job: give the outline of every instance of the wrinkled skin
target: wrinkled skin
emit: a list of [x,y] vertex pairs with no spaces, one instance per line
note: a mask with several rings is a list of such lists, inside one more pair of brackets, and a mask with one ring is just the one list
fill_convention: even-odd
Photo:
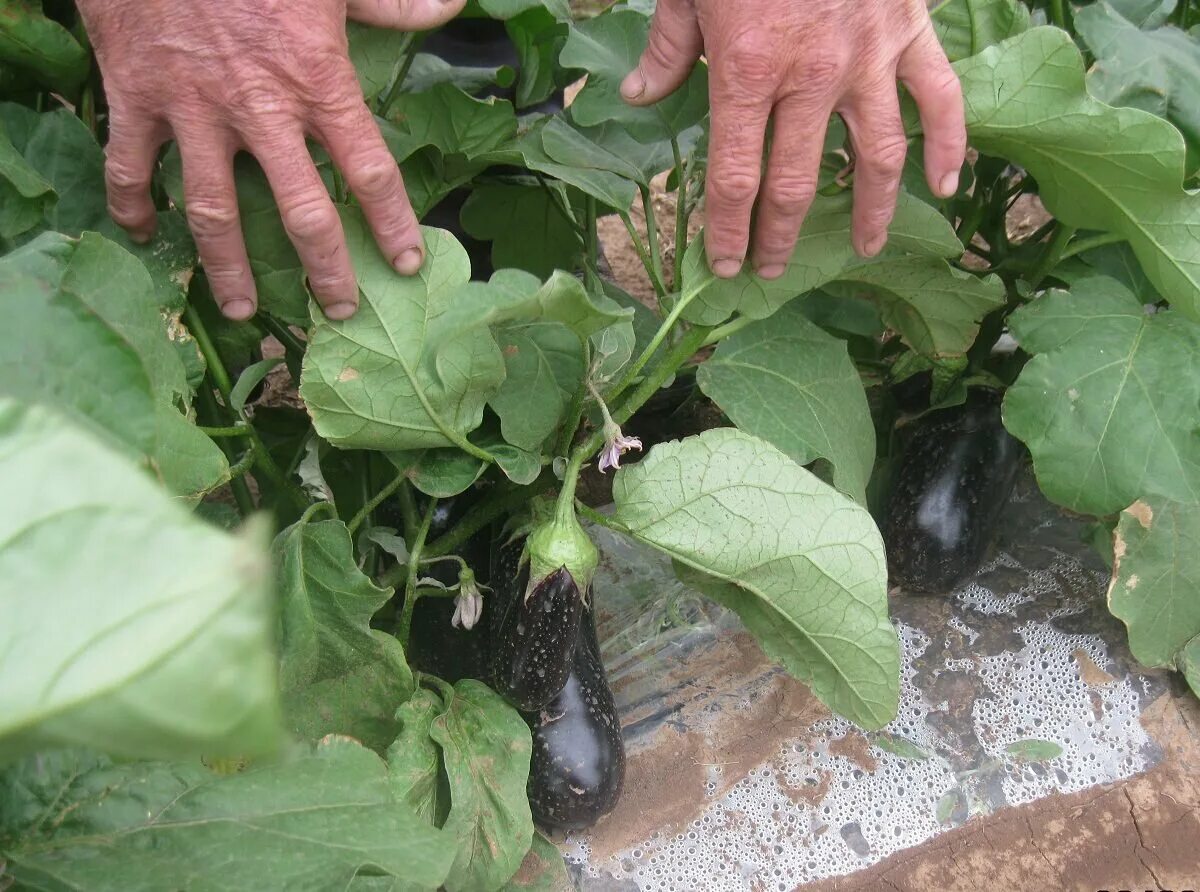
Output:
[[239,149],[253,153],[267,174],[286,228],[308,273],[310,286],[330,318],[345,319],[358,307],[358,291],[338,216],[305,146],[306,136],[322,142],[358,198],[381,249],[401,274],[415,274],[425,256],[420,231],[397,168],[364,101],[347,51],[346,16],[374,25],[405,30],[425,30],[449,20],[461,10],[466,0],[146,0],[78,0],[102,72],[112,116],[106,171],[111,216],[137,240],[151,239],[156,221],[149,188],[158,148],[169,139],[176,138],[182,156],[187,216],[214,294],[226,317],[243,320],[255,313],[257,301],[236,204],[232,161]]
[[[716,275],[727,278],[740,272],[751,248],[752,211],[758,204],[750,258],[756,272],[765,279],[782,276],[816,188],[826,120],[835,111],[846,121],[855,155],[853,244],[859,255],[874,256],[884,247],[907,151],[895,81],[901,80],[918,103],[925,136],[925,171],[931,190],[944,198],[955,193],[967,143],[960,85],[937,41],[922,0],[659,0],[647,51],[621,87],[626,100],[639,105],[659,101],[681,85],[702,53],[709,63],[712,122],[706,202],[706,250]],[[759,175],[768,121],[773,119],[774,133],[765,178]]]

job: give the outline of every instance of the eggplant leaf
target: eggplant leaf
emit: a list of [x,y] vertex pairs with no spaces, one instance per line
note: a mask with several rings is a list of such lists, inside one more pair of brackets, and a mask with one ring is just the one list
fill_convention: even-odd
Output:
[[1200,632],[1200,541],[1200,505],[1186,505],[1161,497],[1138,499],[1122,512],[1114,536],[1114,567],[1108,595],[1109,609],[1128,627],[1130,651],[1142,664],[1153,667],[1174,667]]
[[833,485],[860,503],[865,501],[866,486],[875,460],[875,431],[862,382],[842,340],[828,335],[806,318],[798,301],[782,309],[776,316],[749,326],[720,344],[714,355],[699,367],[697,378],[700,387],[740,429],[766,440],[803,466],[821,457],[833,465]]
[[970,142],[983,153],[1003,157],[1027,169],[1038,184],[1040,197],[1048,210],[1064,225],[1117,233],[1126,237],[1153,284],[1183,313],[1200,320],[1200,252],[1195,251],[1200,232],[1200,202],[1183,188],[1186,149],[1182,135],[1170,123],[1134,108],[1113,109],[1090,97],[1085,86],[1083,58],[1066,31],[1040,26],[954,65],[962,81]]
[[614,483],[615,521],[636,538],[673,556],[685,580],[737,613],[771,658],[808,685],[827,706],[866,729],[879,729],[896,714],[899,691],[899,640],[887,617],[887,573],[882,540],[869,514],[764,441],[734,429],[714,429],[695,437],[654,447],[644,460],[619,472]]
[[413,678],[399,641],[391,635],[370,627],[370,619],[392,597],[392,590],[377,587],[357,567],[348,530],[342,521],[299,522],[281,533],[273,545],[281,603],[280,642],[280,680],[288,724],[302,736],[311,740],[333,733],[349,735],[381,753],[397,735],[396,710],[414,692]]
[[144,892],[180,888],[195,892],[282,892],[299,889],[345,889],[360,873],[392,879],[388,889],[413,891],[438,889],[454,856],[454,841],[416,817],[389,785],[384,761],[352,740],[335,737],[296,757],[222,777],[198,763],[117,763],[79,751],[58,751],[29,758],[0,774],[0,852],[20,889],[42,890],[85,889],[91,892]]
[[63,26],[43,14],[41,0],[8,0],[0,11],[0,63],[30,72],[39,81],[48,87],[68,96],[74,96],[78,88],[87,77],[90,69],[90,54]]
[[395,714],[401,732],[387,751],[389,781],[397,798],[409,805],[418,816],[432,826],[442,827],[450,805],[443,789],[445,782],[440,748],[430,735],[432,722],[445,711],[443,701],[435,692],[421,688]]
[[86,744],[127,756],[172,758],[205,753],[216,755],[265,752],[277,745],[280,732],[268,564],[257,530],[233,537],[192,516],[119,453],[58,414],[0,399],[0,577],[0,602],[0,760],[44,746]]
[[1200,499],[1200,325],[1171,310],[1148,315],[1135,295],[1112,279],[1095,277],[1078,281],[1071,292],[1051,291],[1016,311],[1008,320],[1013,334],[1026,352],[1036,354],[1004,397],[1004,423],[1008,430],[1029,447],[1040,486],[1049,499],[1075,511],[1100,515],[1115,513],[1145,494],[1165,495],[1190,503]]
[[931,14],[934,28],[945,52],[952,62],[975,55],[986,48],[1025,31],[1030,25],[1029,9],[1019,0],[950,0],[936,5]]

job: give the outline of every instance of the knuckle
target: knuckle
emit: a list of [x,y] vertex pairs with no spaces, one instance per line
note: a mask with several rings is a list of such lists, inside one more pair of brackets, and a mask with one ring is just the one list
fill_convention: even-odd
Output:
[[780,67],[771,48],[757,30],[736,34],[725,46],[724,53],[729,72],[740,87],[758,88],[764,90],[773,88],[779,81]]
[[845,72],[845,67],[843,61],[832,54],[817,54],[802,66],[801,74],[804,90],[809,93],[821,95],[832,93],[838,89],[842,84]]
[[339,225],[336,211],[326,197],[314,195],[297,200],[281,208],[282,219],[286,230],[295,239],[306,242],[317,241],[329,237],[335,233]]
[[888,180],[898,179],[903,172],[907,151],[907,145],[902,135],[897,135],[879,139],[869,149],[862,160],[867,165],[878,175]]
[[253,83],[237,84],[231,87],[225,98],[226,106],[243,121],[256,123],[286,113],[288,105],[281,90],[273,83],[260,81]]
[[946,64],[930,76],[930,86],[933,92],[943,101],[950,103],[961,103],[963,99],[961,83],[956,73]]
[[122,193],[141,192],[149,189],[151,184],[151,172],[130,165],[122,160],[110,156],[105,162],[105,175],[107,184],[110,190]]
[[188,202],[186,206],[186,216],[190,227],[197,240],[218,238],[228,235],[238,228],[238,211],[235,205],[213,200],[200,199]]
[[729,205],[744,205],[751,204],[757,196],[760,183],[759,177],[755,174],[747,171],[739,171],[710,177],[707,188],[711,196],[716,198],[719,202]]
[[354,282],[344,276],[323,271],[311,271],[308,276],[309,288],[317,295],[324,297],[340,297],[356,294]]
[[680,37],[674,30],[666,28],[656,29],[647,47],[646,58],[654,66],[665,69],[673,69],[684,63],[690,64],[693,60],[686,58],[687,54]]
[[783,175],[772,179],[768,184],[765,199],[774,209],[789,213],[795,213],[805,210],[811,203],[816,191],[816,182],[809,176]]
[[400,176],[398,166],[390,155],[381,154],[368,156],[360,161],[351,163],[347,176],[352,189],[360,199],[368,201],[383,199],[394,195],[401,187]]

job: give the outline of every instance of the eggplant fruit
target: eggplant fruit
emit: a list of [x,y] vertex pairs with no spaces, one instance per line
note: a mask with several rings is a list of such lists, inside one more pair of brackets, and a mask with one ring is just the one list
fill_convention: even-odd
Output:
[[1024,457],[1024,448],[1002,425],[1000,393],[974,389],[964,405],[931,412],[915,422],[898,467],[883,526],[891,583],[910,591],[947,593],[977,570],[995,534],[998,518],[1013,488]]
[[564,566],[552,571],[530,588],[530,563],[525,558],[525,540],[518,539],[497,548],[491,572],[492,593],[488,597],[489,603],[492,687],[519,710],[532,711],[540,709],[557,695],[567,683],[584,608],[584,599],[574,578]]
[[532,732],[533,748],[527,791],[534,819],[542,827],[552,830],[581,830],[589,827],[614,808],[624,787],[625,757],[620,721],[602,663],[592,610],[586,609],[582,618],[570,675],[561,692],[537,712],[523,714]]

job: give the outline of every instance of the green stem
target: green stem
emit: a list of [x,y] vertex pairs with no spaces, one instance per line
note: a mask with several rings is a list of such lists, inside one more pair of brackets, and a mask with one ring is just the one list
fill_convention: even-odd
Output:
[[1050,0],[1050,4],[1051,18],[1055,26],[1065,31],[1069,30],[1066,22],[1065,5],[1064,0]]
[[439,556],[452,553],[473,536],[497,519],[513,512],[528,503],[533,496],[549,485],[554,476],[545,470],[534,483],[529,486],[506,488],[493,494],[470,511],[453,529],[431,544],[427,551],[428,556]]
[[414,60],[423,38],[415,33],[408,33],[404,38],[399,51],[402,57],[391,84],[385,96],[378,105],[377,112],[380,117],[388,118],[390,112],[402,93],[405,80]]
[[564,200],[559,192],[555,191],[543,174],[535,171],[534,175],[542,189],[547,193],[552,205],[560,216],[577,234],[581,242],[588,243],[588,234],[586,229],[581,227],[573,211],[568,204],[564,204]]
[[359,528],[375,510],[380,505],[399,490],[407,480],[406,474],[402,471],[386,486],[367,502],[363,506],[347,527],[352,537]]
[[586,198],[585,238],[586,242],[586,265],[585,274],[588,284],[589,292],[597,294],[602,292],[603,288],[598,274],[599,242],[597,227],[597,200],[589,194]]
[[207,366],[207,374],[211,377],[223,399],[227,410],[234,414],[235,419],[245,425],[256,457],[255,466],[267,477],[301,509],[307,508],[309,501],[304,495],[282,472],[275,463],[256,431],[249,423],[243,412],[235,412],[231,395],[232,385],[228,374],[203,322],[190,304],[185,310],[183,317],[186,326],[195,339]]
[[677,138],[672,138],[671,143],[676,172],[678,170],[678,180],[676,194],[676,208],[674,254],[672,286],[673,291],[679,292],[682,287],[684,255],[688,246],[688,236],[687,229],[689,217],[686,196],[688,176],[687,166],[683,159]]
[[331,165],[331,169],[333,184],[333,199],[336,204],[346,204],[348,193],[346,187],[345,181],[340,170],[336,165]]
[[211,439],[215,439],[245,437],[249,437],[252,433],[248,428],[240,426],[214,427],[197,426],[199,430]]
[[[229,485],[240,514],[244,519],[254,512],[255,506],[248,486],[242,475],[231,475]],[[219,420],[221,415],[206,374],[206,376],[197,392],[198,414],[202,413],[212,420]],[[231,471],[234,464],[232,446],[223,440],[218,440],[217,444],[231,464]],[[250,450],[251,455],[254,448],[252,442]]]
[[306,344],[297,337],[288,326],[269,314],[261,312],[255,316],[255,320],[266,333],[276,338],[289,354],[293,354],[298,359],[302,359],[306,350]]
[[553,455],[560,456],[567,455],[578,430],[582,417],[587,389],[584,383],[577,388],[566,416],[567,421]]
[[328,514],[330,520],[338,520],[335,506],[331,502],[325,501],[319,501],[309,506],[303,513],[298,521],[300,525],[308,524],[317,514],[324,513]]
[[417,590],[419,563],[438,500],[431,497],[414,541],[409,543],[409,560],[407,566],[405,586],[405,598],[397,632],[397,637],[407,652],[413,613],[417,601],[420,597]]
[[636,361],[628,368],[617,386],[609,392],[609,400],[613,401],[631,386],[633,382],[672,332],[683,312],[693,299],[699,294],[698,290],[682,296],[676,302],[669,315],[665,318],[656,334]]
[[415,537],[420,522],[412,485],[408,484],[401,487],[398,493],[398,498],[402,519],[404,536],[406,541],[410,541]]
[[[703,346],[714,330],[710,327],[695,327],[689,331],[672,348],[611,415],[617,425],[623,424],[656,393],[673,374]],[[563,485],[563,492],[569,491],[573,500],[576,481],[584,463],[605,445],[605,435],[603,429],[595,432],[574,450],[569,461]]]
[[653,199],[650,189],[645,186],[639,186],[641,194],[644,214],[646,221],[648,250],[653,268],[654,275],[658,282],[663,283],[665,292],[665,280],[658,231],[657,219],[653,204]]
[[703,346],[710,346],[719,342],[729,337],[759,320],[755,320],[745,316],[740,316],[731,321],[720,326],[712,330],[711,333]]
[[662,300],[668,292],[656,273],[654,264],[649,255],[645,246],[630,217],[628,212],[622,211],[619,216],[626,228],[634,248],[647,272],[657,297]]
[[1065,260],[1069,258],[1096,248],[1111,244],[1128,241],[1125,236],[1117,233],[1105,233],[1094,236],[1079,239],[1071,243],[1063,253],[1060,260]]
[[1051,239],[1047,244],[1033,272],[1028,279],[1031,286],[1036,289],[1050,272],[1057,266],[1076,231],[1073,227],[1066,226],[1060,223]]

